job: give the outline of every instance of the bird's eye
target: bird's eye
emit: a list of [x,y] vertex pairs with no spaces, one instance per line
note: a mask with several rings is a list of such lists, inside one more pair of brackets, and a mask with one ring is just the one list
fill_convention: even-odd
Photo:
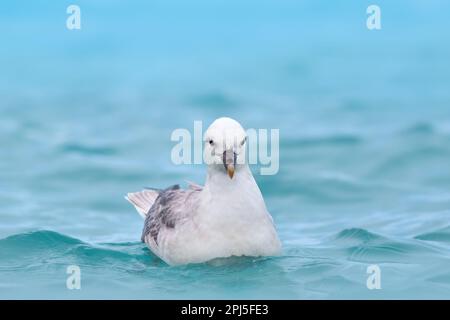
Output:
[[214,145],[214,141],[211,139],[208,141],[211,146]]
[[247,139],[247,137],[246,137],[242,140],[241,145],[242,147],[245,143]]

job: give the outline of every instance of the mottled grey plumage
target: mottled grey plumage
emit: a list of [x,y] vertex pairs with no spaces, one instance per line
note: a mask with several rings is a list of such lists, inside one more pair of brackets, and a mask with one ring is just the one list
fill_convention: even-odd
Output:
[[158,244],[158,235],[163,228],[170,229],[175,228],[177,224],[192,213],[196,204],[195,199],[201,189],[199,186],[192,186],[188,190],[180,189],[180,185],[175,185],[166,189],[159,191],[158,196],[146,215],[144,226],[141,238],[142,242],[146,242],[146,240],[149,235],[156,245]]

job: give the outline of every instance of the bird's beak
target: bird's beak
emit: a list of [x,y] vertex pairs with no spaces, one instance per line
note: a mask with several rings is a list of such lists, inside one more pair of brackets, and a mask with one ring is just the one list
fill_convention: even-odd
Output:
[[223,163],[229,177],[232,179],[234,175],[236,162],[237,154],[232,151],[227,150],[229,151],[224,151],[223,156]]
[[235,169],[234,166],[235,165],[228,165],[227,169],[227,173],[231,180],[233,178]]

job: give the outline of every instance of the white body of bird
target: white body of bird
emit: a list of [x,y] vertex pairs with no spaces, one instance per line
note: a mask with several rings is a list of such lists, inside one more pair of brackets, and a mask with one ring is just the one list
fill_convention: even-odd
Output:
[[140,214],[146,218],[142,239],[156,255],[169,264],[174,265],[205,262],[217,258],[236,256],[271,256],[280,254],[281,246],[272,218],[266,208],[265,202],[249,168],[243,158],[246,138],[245,132],[239,123],[229,118],[218,118],[208,129],[205,134],[205,153],[209,156],[207,176],[204,187],[193,185],[190,189],[184,190],[174,188],[160,191],[148,190],[128,194],[126,198],[133,203]]

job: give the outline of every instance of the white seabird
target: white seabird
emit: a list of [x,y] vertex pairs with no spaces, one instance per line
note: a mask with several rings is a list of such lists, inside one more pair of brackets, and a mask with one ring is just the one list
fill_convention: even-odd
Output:
[[213,161],[209,161],[206,180],[204,187],[192,184],[186,189],[182,189],[177,185],[161,190],[152,190],[148,189],[134,193],[128,193],[126,199],[133,204],[145,221],[141,240],[146,243],[150,250],[170,265],[206,262],[213,259],[235,256],[269,256],[278,255],[281,250],[281,244],[277,235],[272,218],[267,210],[261,193],[245,160],[244,150],[247,134],[238,122],[230,118],[219,118],[212,123],[205,134],[205,154],[211,155]]

